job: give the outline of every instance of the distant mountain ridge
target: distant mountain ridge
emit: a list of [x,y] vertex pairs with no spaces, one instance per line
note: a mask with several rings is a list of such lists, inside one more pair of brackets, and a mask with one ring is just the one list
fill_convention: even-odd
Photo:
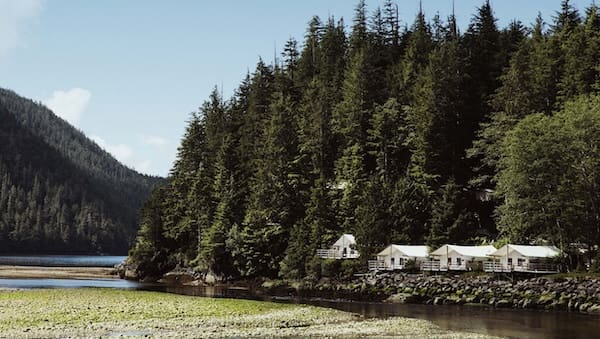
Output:
[[140,174],[120,163],[81,132],[56,115],[43,105],[22,97],[10,90],[0,89],[0,252],[11,253],[97,253],[124,254],[133,242],[138,226],[138,210],[155,185],[163,179]]

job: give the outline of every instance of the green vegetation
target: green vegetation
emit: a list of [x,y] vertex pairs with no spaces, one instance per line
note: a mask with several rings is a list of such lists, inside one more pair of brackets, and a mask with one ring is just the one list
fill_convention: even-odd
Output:
[[50,290],[0,291],[0,334],[9,337],[90,337],[103,336],[201,337],[276,336],[378,337],[393,335],[397,337],[430,337],[483,338],[488,336],[446,331],[426,321],[413,319],[395,318],[384,320],[366,320],[349,313],[309,306],[242,300],[190,297],[154,292],[145,292],[104,289],[52,289]]
[[23,98],[8,90],[0,89],[0,253],[125,253],[132,244],[139,220],[137,211],[159,179],[142,175],[122,165],[81,133],[40,104]]
[[600,273],[590,272],[570,272],[568,273],[561,273],[553,274],[545,276],[545,278],[552,280],[560,280],[570,278],[577,278],[596,279],[600,279]]
[[[262,277],[295,279],[333,274],[336,265],[315,259],[315,249],[330,245],[342,232],[355,234],[362,264],[389,243],[426,244],[435,247],[446,242],[472,244],[487,241],[554,244],[569,253],[571,244],[582,244],[590,257],[600,243],[600,132],[600,69],[596,63],[600,54],[600,19],[598,6],[592,4],[581,14],[565,0],[548,28],[540,17],[530,29],[517,21],[499,29],[489,0],[482,2],[464,33],[458,31],[454,16],[427,21],[421,11],[412,24],[399,23],[395,4],[389,0],[372,13],[360,0],[348,33],[342,20],[311,18],[302,49],[294,39],[289,40],[280,59],[269,65],[260,59],[255,70],[243,80],[234,96],[226,101],[216,89],[191,119],[167,184],[156,191],[143,209],[141,228],[131,256],[141,276],[157,276],[178,265],[195,267],[201,272],[227,279]],[[575,254],[570,260],[573,270],[582,259]]]
[[552,239],[563,247],[572,242],[600,244],[600,234],[598,230],[600,218],[600,195],[598,190],[600,182],[600,113],[600,96],[580,97],[581,98],[566,103],[561,110],[550,116],[539,113],[527,116],[512,129],[503,141],[499,166],[501,170],[498,175],[498,190],[505,198],[505,202],[499,209],[500,215],[498,227],[514,241],[523,241],[536,237]]

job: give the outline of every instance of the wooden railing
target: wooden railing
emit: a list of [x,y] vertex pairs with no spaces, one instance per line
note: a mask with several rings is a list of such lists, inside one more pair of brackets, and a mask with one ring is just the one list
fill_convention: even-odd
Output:
[[317,256],[321,258],[328,259],[336,259],[341,257],[341,253],[337,253],[340,252],[333,249],[317,249]]
[[484,262],[483,267],[484,271],[487,272],[510,272],[509,268],[502,265],[501,263],[497,262]]
[[368,263],[368,269],[371,270],[386,270],[388,269],[386,263],[382,260],[369,260]]
[[440,261],[433,260],[435,261],[425,261],[421,263],[421,270],[424,271],[447,271],[447,266],[441,266],[441,265]]
[[369,260],[368,262],[368,266],[369,270],[401,270],[405,269],[405,265],[403,264],[394,264],[393,266],[386,262],[382,260]]
[[551,263],[534,263],[524,264],[520,266],[518,265],[505,265],[498,262],[485,262],[484,265],[484,272],[514,272],[537,273],[551,273],[558,272],[557,266]]
[[[523,266],[526,271],[534,273],[539,272],[558,272],[558,268],[557,265],[550,263],[530,263],[524,266]],[[519,266],[516,266],[515,269],[519,268]]]
[[452,264],[448,265],[448,268],[449,270],[464,271],[468,270],[467,264],[468,263],[464,262],[463,263],[459,265],[457,264]]
[[459,265],[457,264],[444,264],[442,265],[440,261],[433,260],[435,261],[426,261],[421,264],[421,270],[424,271],[450,271],[448,270],[457,271],[465,271],[470,270],[468,269],[466,261]]
[[344,254],[342,250],[330,249],[317,249],[316,253],[318,257],[326,259],[354,259],[359,257],[359,253],[356,251],[351,251]]

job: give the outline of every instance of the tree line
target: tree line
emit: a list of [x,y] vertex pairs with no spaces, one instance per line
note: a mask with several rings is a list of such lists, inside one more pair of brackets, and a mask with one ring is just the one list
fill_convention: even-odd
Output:
[[80,132],[39,103],[21,97],[9,90],[0,89],[0,253],[42,253],[125,254],[133,244],[139,223],[138,211],[152,189],[161,179],[142,175],[122,165]]
[[314,250],[330,245],[342,232],[355,234],[363,261],[390,243],[427,244],[434,247],[444,243],[475,244],[485,242],[552,243],[567,251],[573,245],[593,248],[600,243],[600,153],[600,99],[596,96],[600,82],[600,26],[598,6],[591,4],[582,14],[565,0],[549,25],[539,16],[531,28],[516,20],[500,29],[488,0],[477,9],[464,33],[459,31],[454,14],[445,19],[437,15],[429,21],[421,10],[411,25],[403,25],[398,17],[396,4],[388,0],[381,7],[369,12],[363,0],[358,3],[348,33],[343,19],[312,17],[301,47],[294,38],[287,42],[281,56],[270,65],[259,59],[255,70],[244,78],[232,98],[225,100],[216,88],[196,113],[192,114],[167,183],[156,189],[143,208],[137,243],[130,254],[141,276],[156,276],[180,264],[224,278],[249,278],[259,276],[294,278],[309,276],[318,277],[321,264]]

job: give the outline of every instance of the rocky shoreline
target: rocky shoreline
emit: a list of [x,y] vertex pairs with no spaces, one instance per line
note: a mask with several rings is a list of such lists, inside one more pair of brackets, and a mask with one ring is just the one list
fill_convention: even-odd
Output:
[[400,273],[379,273],[371,272],[346,281],[324,278],[318,281],[302,280],[293,281],[260,279],[228,282],[207,281],[197,273],[190,269],[178,269],[164,275],[159,281],[167,284],[192,286],[215,285],[227,288],[244,288],[259,296],[308,299],[313,298],[413,304],[446,305],[465,305],[549,311],[566,311],[600,315],[600,278],[587,276],[565,277],[536,277],[513,279],[507,276],[477,275],[431,275]]
[[551,278],[542,277],[514,280],[491,276],[463,276],[455,275],[426,276],[421,274],[387,273],[378,274],[370,273],[349,282],[340,282],[322,281],[313,285],[299,282],[291,283],[282,282],[278,283],[266,282],[262,286],[266,293],[279,294],[284,291],[291,295],[324,297],[357,300],[381,301],[395,303],[443,305],[479,305],[498,308],[507,308],[580,312],[600,315],[600,279],[587,277]]

